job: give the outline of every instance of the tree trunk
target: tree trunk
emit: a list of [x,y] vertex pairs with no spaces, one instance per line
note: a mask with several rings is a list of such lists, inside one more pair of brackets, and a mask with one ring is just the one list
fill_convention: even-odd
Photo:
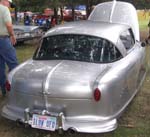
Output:
[[60,8],[61,20],[62,22],[64,19],[63,14],[63,10],[61,6]]
[[55,6],[54,11],[54,16],[56,23],[57,25],[58,23],[58,17],[57,12],[57,8]]
[[86,12],[87,18],[88,18],[92,10],[92,1],[91,0],[87,0],[86,7]]
[[72,16],[73,22],[75,19],[75,12],[74,5],[72,5]]

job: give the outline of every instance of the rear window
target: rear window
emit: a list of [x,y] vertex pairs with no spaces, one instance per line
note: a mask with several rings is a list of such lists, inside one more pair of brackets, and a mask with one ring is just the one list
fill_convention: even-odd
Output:
[[33,59],[38,60],[71,60],[88,62],[101,63],[107,63],[115,61],[121,58],[122,56],[118,50],[112,43],[105,39],[97,37],[84,35],[70,35],[66,34],[68,35],[58,35],[46,37],[44,38],[40,47],[36,52],[34,55]]

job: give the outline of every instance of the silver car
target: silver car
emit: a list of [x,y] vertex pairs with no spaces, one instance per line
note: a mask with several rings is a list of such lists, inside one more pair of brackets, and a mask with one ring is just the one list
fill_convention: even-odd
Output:
[[6,87],[10,91],[7,104],[5,104],[2,110],[2,115],[7,118],[16,121],[22,122],[36,128],[53,131],[65,131],[70,129],[78,132],[99,133],[108,132],[117,128],[117,119],[129,104],[137,92],[143,81],[146,73],[145,58],[145,48],[143,44],[141,44],[139,37],[139,30],[136,12],[135,8],[131,4],[123,2],[115,2],[108,2],[97,5],[89,17],[88,21],[78,21],[58,26],[48,31],[43,38],[40,46],[36,51],[32,59],[30,59],[18,66],[17,68],[10,72],[8,77],[9,83],[7,82]]
[[38,26],[30,26],[18,25],[14,25],[13,27],[14,31],[17,41],[17,43],[19,43],[30,40],[37,38],[38,38],[42,37],[43,33],[43,30]]

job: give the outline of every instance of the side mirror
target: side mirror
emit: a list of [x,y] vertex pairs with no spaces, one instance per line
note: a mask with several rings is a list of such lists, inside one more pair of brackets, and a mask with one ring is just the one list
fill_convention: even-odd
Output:
[[147,43],[145,42],[141,42],[141,46],[144,47],[146,47]]

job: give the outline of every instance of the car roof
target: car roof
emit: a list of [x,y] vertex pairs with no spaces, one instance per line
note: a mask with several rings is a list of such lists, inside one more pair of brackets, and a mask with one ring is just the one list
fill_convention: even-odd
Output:
[[47,36],[55,35],[66,34],[74,34],[87,35],[100,37],[108,40],[114,44],[116,45],[119,36],[121,32],[125,31],[124,30],[129,28],[128,26],[120,24],[114,23],[102,22],[94,21],[90,21],[86,20],[88,21],[79,21],[68,23],[62,24],[64,25],[58,25],[58,26],[51,29],[44,35]]

